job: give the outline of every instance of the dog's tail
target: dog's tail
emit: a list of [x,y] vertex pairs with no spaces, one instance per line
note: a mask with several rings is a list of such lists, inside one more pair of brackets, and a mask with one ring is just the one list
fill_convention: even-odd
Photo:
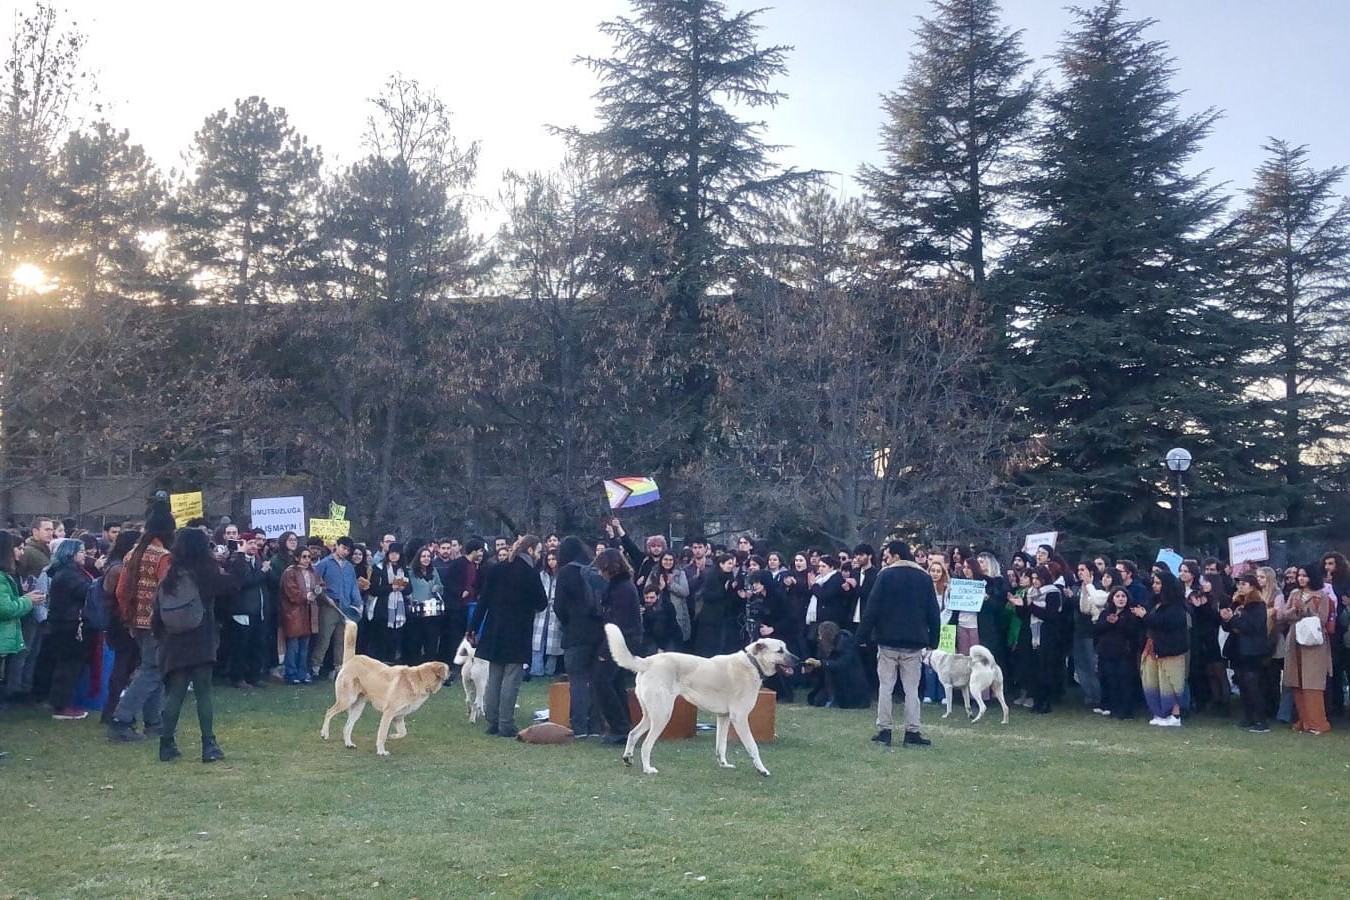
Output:
[[973,645],[970,650],[970,656],[972,660],[984,665],[991,667],[997,666],[996,660],[991,651],[987,648],[981,645]]
[[631,654],[621,631],[617,626],[611,623],[604,626],[609,648],[614,661],[622,668],[639,673],[646,671],[650,664],[648,659],[635,657]]
[[356,647],[358,628],[356,623],[348,619],[344,624],[344,635],[343,639],[344,649],[344,659],[350,659],[356,655]]

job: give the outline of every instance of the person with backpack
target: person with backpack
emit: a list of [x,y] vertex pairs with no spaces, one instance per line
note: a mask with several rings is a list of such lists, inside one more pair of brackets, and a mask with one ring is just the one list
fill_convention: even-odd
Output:
[[569,689],[569,723],[576,738],[589,738],[600,734],[599,721],[592,703],[592,682],[598,646],[603,639],[603,622],[599,607],[599,594],[592,582],[603,588],[603,581],[591,566],[591,555],[585,543],[578,537],[569,534],[559,545],[559,566],[555,589],[554,610],[561,627],[561,645]]
[[84,569],[85,549],[81,540],[63,539],[56,544],[48,572],[50,583],[48,594],[50,611],[44,648],[50,659],[52,675],[48,700],[55,720],[80,720],[88,717],[88,711],[73,707],[73,696],[87,657],[86,640],[93,640],[92,628],[86,629],[83,612],[91,581]]
[[208,763],[224,759],[224,755],[215,738],[212,676],[219,642],[219,631],[215,611],[217,602],[226,603],[240,590],[240,579],[222,572],[213,556],[208,536],[199,529],[183,528],[176,532],[171,552],[172,562],[158,590],[152,613],[152,631],[158,641],[158,664],[164,674],[166,691],[159,751],[159,761],[170,762],[182,755],[176,745],[176,728],[190,684],[195,695],[202,745],[202,762]]

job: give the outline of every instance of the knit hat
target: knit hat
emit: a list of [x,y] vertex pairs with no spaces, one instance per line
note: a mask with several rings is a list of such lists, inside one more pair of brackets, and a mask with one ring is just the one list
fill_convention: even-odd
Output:
[[152,499],[147,511],[145,531],[149,534],[167,539],[172,537],[176,528],[176,523],[168,499]]
[[386,555],[390,553],[397,553],[402,560],[404,547],[402,543],[397,541],[390,544],[386,551]]

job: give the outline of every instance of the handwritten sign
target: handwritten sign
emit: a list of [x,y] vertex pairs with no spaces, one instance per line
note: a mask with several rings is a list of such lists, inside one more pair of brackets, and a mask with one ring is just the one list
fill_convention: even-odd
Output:
[[329,519],[336,520],[346,520],[346,505],[340,505],[334,502],[330,502]]
[[264,533],[267,538],[275,538],[288,531],[305,536],[305,513],[304,498],[300,496],[287,497],[257,498],[251,499],[251,511],[250,522],[253,529]]
[[204,500],[202,491],[196,491],[170,495],[171,512],[178,526],[183,527],[186,522],[194,518],[205,517]]
[[941,625],[938,649],[944,652],[955,654],[957,650],[956,637],[957,639],[957,625]]
[[969,579],[953,579],[950,583],[950,588],[946,607],[948,611],[965,612],[978,612],[981,608],[985,599],[986,585],[984,581]]
[[1181,565],[1184,560],[1182,556],[1170,548],[1163,548],[1159,552],[1154,562],[1166,565],[1173,575],[1179,575]]
[[1242,562],[1257,562],[1270,560],[1267,531],[1262,530],[1230,537],[1228,541],[1230,563],[1235,565]]
[[1034,556],[1036,552],[1041,545],[1049,545],[1052,549],[1056,547],[1059,533],[1056,531],[1047,532],[1027,535],[1024,544],[1023,551]]
[[308,536],[328,542],[334,541],[341,537],[348,536],[350,532],[350,523],[345,520],[341,520],[317,518],[310,518]]

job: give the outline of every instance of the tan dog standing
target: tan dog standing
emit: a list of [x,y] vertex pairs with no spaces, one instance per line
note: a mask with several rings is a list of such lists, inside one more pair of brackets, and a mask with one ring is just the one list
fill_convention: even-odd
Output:
[[450,670],[444,662],[429,662],[415,667],[403,666],[389,666],[375,659],[354,653],[358,626],[349,620],[344,625],[344,662],[335,680],[335,702],[326,712],[320,735],[326,741],[329,737],[329,726],[332,718],[345,710],[348,716],[343,732],[344,747],[355,748],[352,738],[353,729],[368,702],[382,714],[376,741],[376,755],[389,756],[385,746],[387,738],[401,738],[407,735],[405,717],[419,708],[432,695],[439,691]]

